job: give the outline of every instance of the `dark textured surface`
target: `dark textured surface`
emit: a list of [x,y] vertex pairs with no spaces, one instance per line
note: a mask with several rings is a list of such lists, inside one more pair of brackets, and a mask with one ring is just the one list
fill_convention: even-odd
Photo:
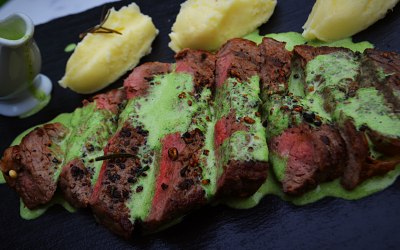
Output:
[[[195,212],[185,218],[183,222],[165,231],[153,235],[137,237],[129,242],[113,235],[106,229],[96,224],[89,210],[84,210],[71,214],[58,207],[53,207],[44,216],[32,221],[26,221],[20,218],[18,198],[14,192],[4,185],[0,186],[0,249],[114,249],[137,248],[159,248],[234,249],[241,248],[252,249],[256,248],[283,249],[399,249],[400,245],[399,229],[400,223],[400,180],[382,192],[357,201],[349,201],[328,198],[305,207],[297,207],[271,196],[266,197],[257,207],[247,210],[233,210],[223,206],[209,207]],[[49,76],[55,84],[51,104],[35,116],[22,120],[15,118],[0,117],[0,154],[19,133],[36,124],[46,122],[60,113],[74,110],[85,96],[60,88],[56,82],[62,77],[69,54],[64,52],[65,46],[72,42],[77,42],[79,33],[98,23],[103,8],[99,7],[83,13],[62,18],[37,27],[35,37],[43,56],[42,72]],[[173,61],[173,53],[167,46],[169,39],[167,35],[179,9],[179,1],[137,0],[142,12],[151,15],[160,32],[153,45],[153,52],[141,61],[156,61],[169,62]],[[280,0],[271,20],[261,29],[263,33],[295,31],[300,32],[314,1]],[[387,17],[356,36],[355,41],[368,40],[375,44],[377,48],[400,52],[400,6],[398,6]],[[107,7],[125,5],[129,1],[122,1],[114,4],[108,4]],[[109,88],[121,86],[120,80]]]

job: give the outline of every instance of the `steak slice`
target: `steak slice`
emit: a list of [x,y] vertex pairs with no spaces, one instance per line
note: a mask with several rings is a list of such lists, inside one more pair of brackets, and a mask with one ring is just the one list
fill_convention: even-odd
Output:
[[112,136],[104,150],[104,160],[102,163],[100,173],[89,201],[90,206],[97,220],[115,233],[129,239],[133,232],[136,218],[132,218],[128,202],[143,191],[144,188],[148,189],[152,189],[151,185],[144,187],[141,183],[146,177],[151,166],[156,167],[153,163],[155,162],[155,152],[148,147],[147,142],[149,131],[144,128],[143,125],[136,121],[137,117],[136,112],[136,101],[140,98],[148,95],[149,90],[154,83],[153,81],[155,74],[160,75],[168,73],[171,68],[170,64],[154,62],[155,63],[146,63],[134,69],[133,71],[124,82],[124,86],[129,100],[119,120],[119,126],[116,133]]
[[205,191],[202,186],[202,175],[203,169],[200,162],[204,144],[204,135],[199,128],[183,136],[179,133],[167,135],[162,141],[162,147],[160,164],[160,168],[156,182],[155,192],[150,212],[144,223],[145,230],[153,231],[159,229],[160,227],[181,217],[194,209],[199,208],[207,203]]
[[169,73],[171,70],[171,64],[167,63],[155,62],[149,62],[136,67],[133,71],[124,81],[124,88],[127,94],[127,100],[146,95],[148,90],[152,83],[151,82],[153,79],[154,75],[159,75]]
[[374,86],[384,95],[387,101],[392,106],[393,112],[399,114],[400,112],[400,55],[394,52],[389,52],[381,51],[373,49],[366,49],[363,54],[362,64],[360,78],[359,80],[364,87]]
[[[269,144],[272,155],[276,156],[278,160],[284,162],[284,164],[273,164],[275,173],[282,173],[278,177],[282,183],[284,193],[292,195],[300,195],[307,191],[313,189],[319,184],[342,176],[344,167],[346,163],[346,150],[345,143],[341,137],[339,131],[332,126],[326,125],[319,127],[313,127],[304,123],[296,127],[287,129],[284,133],[272,139]],[[280,167],[284,169],[276,169]]]
[[71,129],[65,151],[64,165],[59,180],[59,186],[66,200],[72,205],[76,207],[87,207],[93,189],[92,185],[96,182],[101,166],[101,162],[94,160],[103,154],[103,149],[107,144],[110,137],[116,132],[119,113],[125,105],[126,95],[124,89],[115,89],[103,94],[99,94],[91,98],[92,102],[84,101],[84,107],[76,110],[72,116],[70,125]]
[[227,78],[233,78],[237,79],[241,82],[247,82],[250,78],[259,74],[259,69],[261,61],[261,57],[259,49],[255,43],[251,41],[239,38],[235,38],[230,40],[221,47],[217,54],[216,79],[216,85],[219,89],[224,83]]
[[250,41],[241,39],[231,39],[223,46],[217,54],[216,73],[216,91],[214,104],[216,121],[214,134],[215,138],[214,142],[216,155],[217,179],[216,197],[221,198],[238,198],[247,197],[253,194],[267,178],[268,158],[268,151],[265,139],[265,133],[260,121],[259,107],[261,103],[259,96],[260,92],[258,72],[261,59],[259,49],[256,44]]
[[[141,159],[137,155],[140,149],[144,147],[148,133],[141,127],[132,127],[127,121],[118,132],[112,137],[104,151],[104,155],[109,156],[110,159],[104,160],[102,166],[99,176],[90,199],[90,205],[93,212],[98,221],[115,233],[127,238],[131,236],[134,228],[134,224],[130,218],[129,210],[125,203],[135,192],[140,193],[143,189],[143,185],[141,188],[137,187],[135,191],[130,187],[135,184],[139,178],[143,178],[149,166],[142,165]],[[148,156],[147,162],[153,161],[152,156]]]
[[288,87],[288,83],[291,72],[291,66],[292,52],[285,49],[286,43],[277,41],[271,38],[264,37],[261,44],[259,46],[261,52],[261,56],[262,60],[260,69],[261,87],[261,98],[264,102],[269,100],[269,97],[274,94],[287,94]]
[[296,59],[300,60],[300,65],[304,68],[308,62],[312,60],[316,57],[320,55],[324,55],[329,54],[340,51],[342,52],[346,52],[346,53],[350,51],[349,49],[341,47],[334,47],[322,46],[316,47],[308,45],[298,45],[294,47],[293,52]]
[[20,144],[6,149],[0,163],[0,168],[4,175],[7,184],[17,192],[26,206],[30,209],[36,208],[49,202],[55,193],[57,185],[57,174],[62,168],[64,156],[64,152],[59,144],[66,139],[69,132],[69,129],[60,123],[54,123],[44,125],[36,128],[25,136],[22,140]]
[[[212,54],[204,51],[186,49],[176,54],[176,73],[187,73],[192,75],[194,88],[192,92],[184,95],[187,96],[194,96],[192,107],[198,105],[197,109],[193,114],[191,118],[191,122],[185,133],[179,132],[169,134],[164,137],[161,142],[161,153],[160,166],[155,185],[155,191],[150,211],[142,226],[149,231],[158,230],[160,226],[168,224],[188,213],[191,211],[200,207],[207,203],[207,198],[206,191],[212,184],[210,179],[204,179],[203,173],[214,171],[216,167],[207,165],[207,158],[214,156],[206,153],[213,150],[206,147],[205,143],[207,130],[212,126],[211,119],[211,113],[209,109],[209,104],[212,100],[212,92],[215,80],[214,74],[216,57]],[[186,98],[180,95],[178,98],[182,99]]]
[[196,92],[200,93],[203,88],[214,88],[215,78],[215,67],[216,59],[215,55],[205,51],[188,49],[184,49],[175,55],[176,65],[176,72],[184,72],[192,74]]
[[84,164],[81,160],[76,159],[70,162],[65,166],[63,168],[59,178],[58,184],[59,188],[63,191],[64,195],[64,199],[70,203],[73,206],[77,208],[87,207],[92,191],[91,180],[91,176],[88,170]]
[[394,156],[384,157],[380,159],[375,159],[371,154],[366,134],[362,131],[358,131],[351,120],[347,119],[341,125],[341,134],[345,141],[347,149],[347,156],[348,160],[341,182],[346,189],[351,190],[367,179],[374,176],[386,174],[388,172],[394,169],[400,162],[400,158],[398,154]]

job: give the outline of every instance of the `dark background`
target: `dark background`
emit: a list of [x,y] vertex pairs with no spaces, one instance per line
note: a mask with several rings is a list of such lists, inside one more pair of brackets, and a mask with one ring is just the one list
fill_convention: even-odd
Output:
[[[56,206],[52,208],[43,216],[35,220],[27,221],[19,218],[19,204],[17,195],[5,185],[0,185],[0,249],[30,248],[51,249],[100,249],[147,248],[187,248],[206,249],[235,248],[307,249],[400,249],[400,180],[387,189],[367,198],[355,201],[327,198],[309,205],[297,207],[272,196],[266,196],[256,208],[245,210],[234,210],[224,206],[208,207],[190,214],[179,224],[162,232],[146,236],[137,236],[131,241],[126,241],[112,234],[105,228],[96,224],[89,210],[84,210],[71,214]],[[73,42],[78,42],[80,33],[97,24],[102,14],[103,6],[82,13],[61,18],[36,27],[34,36],[41,51],[43,59],[42,72],[52,80],[54,88],[50,104],[39,113],[26,119],[0,117],[0,154],[19,133],[32,126],[49,121],[60,113],[73,111],[86,96],[77,94],[58,86],[57,81],[63,76],[66,63],[70,54],[64,52],[65,46]],[[151,16],[160,33],[153,44],[153,52],[144,58],[141,62],[152,61],[173,62],[173,53],[168,47],[168,34],[179,10],[180,1],[142,0],[137,2],[142,12]],[[261,33],[296,31],[300,33],[315,1],[280,0],[270,21],[261,28]],[[399,5],[383,19],[354,37],[355,41],[367,40],[375,44],[378,49],[400,52],[400,5]],[[122,1],[105,5],[107,9],[113,6],[117,8],[127,4],[131,1]],[[122,85],[121,79],[107,89],[114,88]]]

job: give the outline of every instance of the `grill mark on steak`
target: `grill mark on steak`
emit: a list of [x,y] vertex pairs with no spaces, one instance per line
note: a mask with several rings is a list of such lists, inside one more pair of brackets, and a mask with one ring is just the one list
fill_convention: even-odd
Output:
[[[68,129],[58,122],[53,124],[46,124],[35,129],[24,137],[20,144],[6,149],[0,164],[1,169],[8,185],[16,191],[22,199],[25,205],[30,209],[36,208],[40,205],[48,203],[54,195],[57,185],[55,177],[55,173],[61,166],[63,159],[63,154],[58,144],[67,136]],[[11,170],[17,171],[17,178],[12,178],[7,174]]]
[[320,183],[332,180],[341,176],[346,163],[345,144],[337,129],[332,126],[324,125],[318,128],[312,127],[304,123],[296,127],[287,129],[280,135],[271,139],[269,144],[271,152],[276,154],[283,159],[288,159],[282,184],[284,192],[291,195],[299,195],[314,188]]

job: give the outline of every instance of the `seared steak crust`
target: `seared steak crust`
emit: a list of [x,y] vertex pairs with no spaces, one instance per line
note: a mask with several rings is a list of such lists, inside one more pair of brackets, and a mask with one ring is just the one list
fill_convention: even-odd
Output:
[[75,159],[63,167],[59,180],[58,185],[64,195],[64,198],[72,205],[77,208],[84,208],[88,206],[89,201],[92,191],[91,180],[89,171],[85,167],[84,163],[80,159]]
[[215,55],[205,51],[198,50],[184,49],[175,55],[176,63],[176,72],[185,72],[193,75],[195,88],[195,92],[200,92],[204,88],[213,88],[215,80],[214,77],[215,65],[216,59]]
[[126,78],[123,84],[127,95],[127,99],[131,99],[137,97],[146,95],[149,88],[153,79],[154,75],[157,75],[169,73],[171,70],[171,64],[167,63],[155,62],[150,62],[141,65],[135,68],[131,74]]
[[113,159],[104,160],[97,183],[96,184],[90,202],[91,208],[99,222],[103,224],[117,234],[129,238],[133,232],[134,226],[130,219],[129,209],[126,206],[125,202],[134,194],[131,189],[131,185],[136,182],[139,177],[147,171],[137,156],[140,147],[146,143],[146,138],[149,132],[140,127],[132,127],[128,122],[124,124],[121,130],[112,137],[104,151],[104,155],[114,155]]
[[[16,190],[16,191],[22,199],[24,203],[28,208],[33,209],[50,201],[56,190],[57,184],[57,180],[54,176],[56,171],[60,168],[63,160],[63,155],[58,144],[63,140],[69,130],[59,123],[42,125],[35,129],[22,139],[20,144],[9,148],[5,151],[0,163],[0,167],[9,186]],[[13,178],[9,174],[11,170],[16,172],[17,176]]]
[[255,193],[265,181],[267,177],[268,164],[264,162],[254,161],[256,160],[244,161],[246,162],[233,160],[228,163],[228,165],[222,175],[219,179],[217,185],[217,197],[235,197],[239,198],[244,197],[248,197]]
[[294,56],[298,59],[300,59],[301,65],[304,68],[307,63],[312,60],[316,57],[320,55],[324,55],[329,54],[340,51],[345,52],[352,52],[349,49],[340,47],[331,47],[325,46],[315,47],[308,45],[296,45],[293,50]]
[[263,101],[268,101],[269,96],[273,94],[285,94],[288,88],[288,83],[291,72],[291,66],[292,52],[285,49],[286,43],[277,41],[271,38],[264,37],[262,42],[259,46],[261,53],[261,58],[262,60],[260,69],[261,87],[261,97]]
[[224,44],[217,54],[216,83],[217,87],[222,86],[225,80],[230,77],[235,78],[243,82],[247,81],[253,76],[258,75],[261,61],[260,51],[255,43],[251,41],[239,38],[235,38],[230,40]]

